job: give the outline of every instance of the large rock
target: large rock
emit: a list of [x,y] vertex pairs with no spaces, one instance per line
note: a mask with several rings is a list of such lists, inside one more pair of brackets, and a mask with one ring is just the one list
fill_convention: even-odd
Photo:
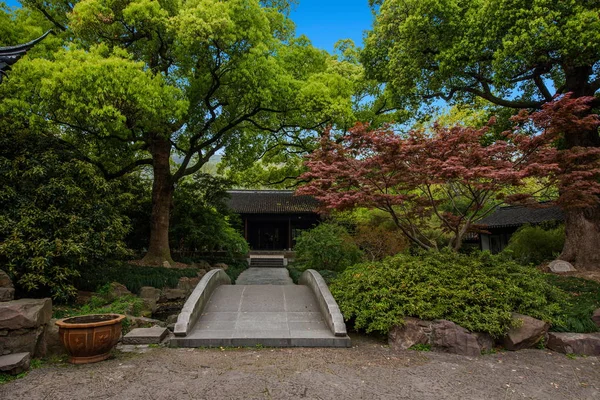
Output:
[[207,261],[201,260],[191,264],[192,269],[193,268],[197,268],[206,270],[210,270],[211,266]]
[[2,270],[0,270],[0,288],[14,288],[12,281],[6,272]]
[[568,333],[550,332],[548,336],[548,341],[545,346],[550,349],[561,353],[570,354],[574,354],[592,356],[600,356],[600,333],[589,333],[585,334],[577,333]]
[[573,265],[566,261],[560,260],[554,260],[548,264],[548,268],[549,268],[551,272],[558,273],[572,272],[576,270]]
[[14,296],[15,290],[14,288],[0,288],[0,302],[5,302],[14,300]]
[[15,375],[29,370],[30,364],[30,353],[25,352],[23,353],[17,353],[8,355],[0,356],[0,372]]
[[600,328],[600,309],[596,309],[598,310],[595,310],[591,318],[598,327]]
[[149,286],[145,286],[140,289],[139,293],[139,297],[143,300],[145,305],[152,313],[156,311],[157,307],[157,303],[160,297],[161,293],[159,289]]
[[43,335],[41,345],[37,347],[39,352],[43,352],[45,356],[50,355],[59,355],[66,354],[66,351],[62,342],[59,335],[59,328],[56,324],[57,319],[51,319],[45,327]]
[[4,302],[14,300],[14,296],[15,290],[12,281],[6,272],[0,269],[0,302]]
[[216,263],[210,268],[213,269],[222,269],[226,271],[228,269],[228,265],[224,263]]
[[199,283],[200,279],[199,277],[193,277],[191,278],[187,277],[183,277],[179,279],[178,283],[177,288],[185,291],[187,295],[188,295],[194,290],[198,283]]
[[14,330],[36,328],[47,324],[51,317],[52,313],[52,301],[48,298],[43,299],[22,299],[5,302],[0,303],[0,331],[5,330]]
[[162,291],[159,301],[160,303],[165,302],[176,301],[185,299],[187,294],[184,290],[180,289],[168,288],[164,288]]
[[45,350],[41,341],[44,331],[44,327],[37,327],[39,328],[30,329],[4,330],[0,331],[0,355],[4,355],[23,352],[27,352],[36,355],[44,356]]
[[388,342],[393,349],[407,349],[417,344],[429,344],[435,349],[461,355],[474,356],[480,355],[482,351],[492,349],[493,342],[489,335],[478,333],[473,333],[458,325],[450,321],[444,320],[426,321],[414,318],[405,318],[405,324],[401,327],[393,327],[390,331],[388,337]]
[[167,323],[163,321],[145,317],[138,317],[127,315],[127,318],[130,322],[130,329],[142,328],[146,328],[154,326],[166,327]]
[[512,351],[532,347],[544,338],[549,328],[549,324],[543,321],[524,315],[516,313],[513,313],[512,317],[514,326],[511,328],[503,339],[502,343],[505,348]]
[[106,300],[111,302],[123,296],[129,295],[133,295],[132,294],[124,285],[117,282],[111,282],[109,290],[105,296]]

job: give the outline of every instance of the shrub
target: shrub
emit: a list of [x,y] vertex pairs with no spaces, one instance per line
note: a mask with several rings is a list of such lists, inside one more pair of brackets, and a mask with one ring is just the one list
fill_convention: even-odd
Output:
[[72,281],[80,272],[97,265],[105,259],[113,259],[128,253],[123,240],[129,228],[128,219],[121,214],[128,201],[122,192],[122,180],[108,182],[89,164],[77,160],[74,155],[60,146],[50,133],[34,133],[1,114],[0,119],[0,212],[0,262],[14,279],[18,290],[34,296],[51,296],[56,300],[65,300],[76,294]]
[[313,229],[302,233],[297,239],[295,248],[296,254],[296,263],[295,267],[300,270],[311,269],[319,270],[342,271],[347,267],[361,260],[362,253],[346,230],[339,225],[331,223],[323,223]]
[[552,274],[547,274],[546,277],[549,283],[561,289],[567,293],[569,297],[568,301],[561,303],[561,312],[563,316],[561,322],[551,327],[551,331],[566,332],[587,333],[600,331],[599,329],[591,318],[594,311],[600,307],[600,283],[585,279],[574,277],[559,276]]
[[542,273],[531,268],[524,267],[505,257],[491,255],[486,252],[471,256],[443,251],[423,253],[415,256],[401,254],[383,261],[363,263],[346,269],[332,284],[331,289],[346,319],[354,319],[354,327],[371,332],[387,333],[392,326],[402,324],[405,317],[415,317],[428,320],[443,319],[452,321],[472,331],[486,332],[495,337],[503,336],[511,325],[511,312],[518,312],[551,322],[559,322],[560,308],[559,303],[566,299],[564,293],[547,282]]
[[159,267],[147,267],[131,265],[124,262],[114,261],[103,263],[102,267],[83,270],[80,277],[76,278],[74,282],[76,288],[81,290],[90,291],[97,291],[101,287],[112,282],[117,282],[123,284],[133,293],[137,293],[142,286],[152,286],[157,288],[170,287],[176,287],[178,282],[181,277],[193,277],[197,276],[198,268],[175,269]]
[[537,265],[545,261],[554,259],[562,250],[565,239],[564,225],[551,229],[546,230],[539,226],[532,226],[526,225],[513,234],[508,245],[504,251],[511,254],[514,259],[523,264],[533,264]]

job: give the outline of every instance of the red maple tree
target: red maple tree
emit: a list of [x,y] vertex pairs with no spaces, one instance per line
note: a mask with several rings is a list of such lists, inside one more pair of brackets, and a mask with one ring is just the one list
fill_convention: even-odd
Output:
[[388,213],[395,224],[413,243],[425,249],[437,248],[439,232],[449,235],[449,247],[458,250],[467,234],[478,229],[476,222],[504,201],[524,201],[533,193],[505,196],[510,192],[518,192],[527,177],[543,177],[547,183],[559,185],[561,193],[560,204],[575,207],[597,201],[600,194],[598,148],[575,148],[560,150],[558,146],[566,130],[599,123],[598,117],[588,113],[590,99],[563,96],[534,114],[520,113],[514,120],[516,129],[505,133],[503,139],[486,145],[487,126],[481,129],[459,126],[448,128],[435,124],[432,131],[412,130],[405,134],[398,134],[390,128],[372,129],[367,125],[359,123],[339,140],[333,140],[329,130],[322,136],[320,148],[308,156],[306,163],[308,171],[300,178],[309,182],[297,191],[315,196],[328,209],[345,209],[357,207],[377,208]]

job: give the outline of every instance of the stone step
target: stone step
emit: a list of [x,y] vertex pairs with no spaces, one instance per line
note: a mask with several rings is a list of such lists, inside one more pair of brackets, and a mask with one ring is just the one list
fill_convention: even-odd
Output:
[[1,356],[0,357],[0,372],[5,373],[12,375],[16,375],[22,372],[29,370],[30,364],[30,352],[25,352],[23,353],[17,353]]
[[149,328],[138,328],[131,330],[128,334],[123,337],[122,344],[157,344],[161,343],[168,333],[168,329],[163,327],[153,327]]

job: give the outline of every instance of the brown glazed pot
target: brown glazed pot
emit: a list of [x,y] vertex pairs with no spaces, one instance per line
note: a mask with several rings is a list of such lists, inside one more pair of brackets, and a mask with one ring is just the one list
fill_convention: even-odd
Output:
[[116,345],[120,338],[122,327],[122,321],[126,316],[118,314],[98,314],[92,315],[79,316],[67,318],[56,321],[56,324],[59,328],[59,335],[62,343],[70,356],[69,362],[76,364],[92,363],[104,360],[108,358],[110,354],[110,350]]

